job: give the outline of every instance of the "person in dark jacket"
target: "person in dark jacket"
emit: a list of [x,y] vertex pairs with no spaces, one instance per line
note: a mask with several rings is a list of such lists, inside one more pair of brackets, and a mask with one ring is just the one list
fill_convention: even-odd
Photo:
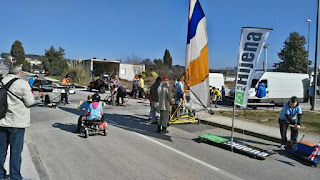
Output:
[[121,97],[121,105],[124,105],[124,98],[126,95],[126,89],[122,86],[118,86],[117,91],[116,102],[118,107],[120,105],[119,100]]
[[[279,120],[281,139],[281,143],[280,148],[282,148],[286,147],[287,143],[287,138],[286,134],[288,126],[291,125],[290,127],[291,131],[291,140],[290,140],[294,145],[297,141],[298,135],[298,131],[300,128],[302,117],[302,110],[298,102],[297,103],[297,98],[298,97],[294,96],[290,98],[289,102],[284,104],[284,106],[280,112],[279,116]],[[296,116],[298,116],[298,119],[296,119]]]
[[159,99],[158,92],[157,90],[161,82],[161,77],[157,77],[157,78],[154,84],[151,86],[150,91],[150,102],[151,100],[150,110],[151,122],[152,124],[157,123],[157,122],[159,118],[159,116],[157,116],[157,112],[159,112],[158,108],[159,104]]
[[266,96],[266,88],[265,84],[260,82],[260,85],[259,83],[258,88],[255,96],[259,98],[262,98]]

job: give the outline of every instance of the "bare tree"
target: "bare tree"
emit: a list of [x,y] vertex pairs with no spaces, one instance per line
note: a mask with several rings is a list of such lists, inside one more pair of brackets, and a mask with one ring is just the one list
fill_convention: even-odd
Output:
[[126,63],[133,64],[142,64],[142,58],[139,57],[134,54],[130,55],[132,56],[128,56],[124,62]]

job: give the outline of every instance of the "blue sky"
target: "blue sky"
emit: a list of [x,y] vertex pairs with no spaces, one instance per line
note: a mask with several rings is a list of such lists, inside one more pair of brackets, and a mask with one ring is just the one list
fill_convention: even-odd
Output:
[[[20,39],[27,54],[36,54],[43,55],[45,49],[49,49],[51,45],[64,48],[66,53],[65,57],[72,59],[88,59],[94,57],[101,59],[106,58],[110,60],[125,59],[129,56],[134,55],[144,59],[162,58],[165,50],[169,48],[174,64],[184,65],[187,34],[187,19],[189,4],[189,0],[1,0],[0,5],[1,9],[0,14],[2,21],[0,31],[0,52],[9,52],[14,41]],[[283,46],[283,43],[291,31],[296,31],[307,37],[308,31],[308,25],[305,19],[311,19],[310,50],[310,59],[314,60],[317,0],[270,0],[266,1],[250,0],[199,0],[206,15],[208,32],[209,66],[214,69],[237,66],[237,52],[240,38],[241,26],[265,27],[274,29],[269,35],[267,41],[270,45],[268,51],[268,68],[274,63],[279,61],[277,54]],[[260,62],[258,68],[263,66]]]

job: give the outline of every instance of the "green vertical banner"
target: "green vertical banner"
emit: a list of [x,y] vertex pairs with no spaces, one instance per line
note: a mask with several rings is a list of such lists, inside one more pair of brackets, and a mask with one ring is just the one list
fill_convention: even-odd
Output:
[[256,65],[259,59],[261,52],[269,33],[271,29],[251,27],[243,27],[242,30],[239,48],[238,66],[237,71],[237,76],[235,90],[235,105],[237,105],[246,108],[247,106],[249,92],[251,84],[255,71]]

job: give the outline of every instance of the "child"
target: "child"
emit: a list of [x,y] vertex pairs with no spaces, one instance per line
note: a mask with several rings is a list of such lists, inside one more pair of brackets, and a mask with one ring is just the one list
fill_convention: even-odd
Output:
[[[86,102],[80,101],[78,106],[77,108],[78,110],[85,109],[85,111],[86,113],[88,109],[90,104],[92,103],[92,95],[88,95],[87,100]],[[82,120],[84,115],[81,115],[78,120],[77,129],[77,130],[73,132],[75,133],[80,133],[80,129],[82,124]]]
[[88,120],[102,119],[103,113],[104,115],[103,110],[103,105],[101,101],[100,103],[100,98],[99,94],[94,94],[92,97],[92,101],[93,101],[89,106],[87,111],[84,117],[87,121]]

